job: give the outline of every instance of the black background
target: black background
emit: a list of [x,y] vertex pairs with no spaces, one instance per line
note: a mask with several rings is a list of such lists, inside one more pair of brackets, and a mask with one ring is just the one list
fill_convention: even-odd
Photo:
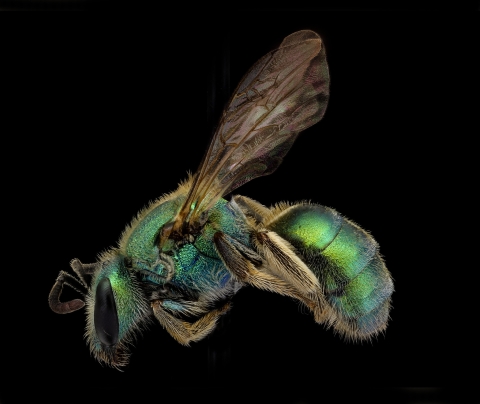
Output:
[[[214,19],[198,29],[179,21],[177,27],[120,24],[110,29],[74,26],[62,33],[47,29],[36,35],[12,36],[7,51],[9,63],[4,72],[6,108],[4,130],[11,143],[3,151],[5,197],[7,226],[6,269],[1,283],[3,303],[1,404],[34,403],[127,402],[127,397],[136,397],[134,402],[220,401],[311,403],[341,401],[348,396],[379,402],[480,402],[472,390],[478,361],[478,337],[474,331],[478,302],[473,304],[476,267],[457,243],[465,237],[462,226],[474,220],[466,208],[475,165],[468,155],[476,129],[466,122],[479,113],[472,104],[478,43],[466,27],[426,15],[391,18],[390,14],[336,14],[317,11],[277,12],[243,11],[224,19]],[[386,333],[366,344],[346,343],[317,324],[290,299],[247,288],[239,291],[230,314],[212,336],[187,348],[180,346],[155,323],[139,338],[128,366],[122,372],[101,366],[90,355],[84,340],[85,317],[83,311],[60,317],[49,310],[47,296],[60,270],[67,270],[71,258],[93,263],[98,253],[115,244],[125,225],[150,201],[171,190],[198,165],[225,102],[247,69],[262,55],[279,45],[284,37],[300,28],[318,31],[325,43],[331,76],[331,99],[324,119],[301,135],[275,174],[245,184],[238,192],[268,205],[281,201],[311,200],[334,208],[366,229],[376,238],[395,282],[392,319]],[[208,113],[205,117],[205,83]]]

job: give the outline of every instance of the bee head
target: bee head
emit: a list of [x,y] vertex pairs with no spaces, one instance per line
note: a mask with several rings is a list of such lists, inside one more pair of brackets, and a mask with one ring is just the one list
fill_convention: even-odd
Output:
[[150,313],[150,307],[146,298],[139,285],[134,273],[126,268],[124,259],[121,255],[107,254],[100,262],[97,269],[93,275],[90,288],[86,297],[87,320],[86,337],[92,353],[98,360],[114,367],[127,365],[129,355],[128,346],[132,341],[135,335],[145,323]]
[[[62,271],[50,293],[49,302],[53,311],[64,314],[78,310],[85,306],[87,314],[86,338],[91,352],[99,361],[116,368],[127,364],[129,356],[128,347],[136,334],[146,323],[151,313],[151,309],[147,299],[139,285],[134,272],[127,269],[124,257],[116,251],[103,254],[99,262],[92,264],[83,264],[75,258],[70,265],[79,278]],[[64,283],[85,295],[85,300],[77,299],[61,303],[60,298]],[[73,286],[74,282],[88,290],[85,294]],[[90,278],[90,287],[87,286],[87,278]]]

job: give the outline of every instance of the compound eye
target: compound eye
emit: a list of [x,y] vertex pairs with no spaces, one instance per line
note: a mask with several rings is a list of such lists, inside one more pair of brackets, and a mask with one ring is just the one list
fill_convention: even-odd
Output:
[[118,317],[113,292],[109,278],[103,278],[98,284],[96,289],[94,315],[94,320],[95,330],[98,337],[102,344],[109,346],[115,345],[118,341],[119,329]]

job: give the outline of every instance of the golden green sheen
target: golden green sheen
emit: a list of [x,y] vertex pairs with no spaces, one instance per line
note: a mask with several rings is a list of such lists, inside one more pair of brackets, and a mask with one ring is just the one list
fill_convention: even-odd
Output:
[[126,251],[128,257],[143,259],[148,258],[152,255],[158,233],[164,224],[172,220],[180,207],[184,199],[179,197],[175,199],[166,201],[155,207],[137,224],[128,238]]
[[344,220],[342,228],[336,237],[322,253],[329,263],[335,265],[340,271],[339,275],[347,279],[353,279],[366,266],[376,253],[377,249],[377,244],[366,232],[344,218]]
[[343,295],[339,297],[333,296],[329,299],[335,307],[341,311],[346,317],[357,317],[362,316],[372,311],[391,295],[393,288],[392,282],[385,269],[381,258],[377,255],[365,268],[360,274],[356,277],[345,287]]
[[337,235],[342,225],[342,218],[333,209],[318,205],[306,205],[288,209],[274,222],[268,227],[284,238],[288,239],[292,244],[298,248],[305,249],[303,248],[321,251],[327,247]]

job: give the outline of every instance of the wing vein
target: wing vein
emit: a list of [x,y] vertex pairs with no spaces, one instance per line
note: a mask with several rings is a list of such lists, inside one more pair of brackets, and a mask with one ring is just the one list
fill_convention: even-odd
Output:
[[221,197],[254,178],[272,173],[281,162],[300,132],[315,123],[322,118],[328,102],[329,88],[329,77],[324,48],[320,37],[312,31],[299,31],[287,37],[278,48],[268,53],[253,65],[238,85],[227,106],[194,178],[185,202],[174,220],[172,231],[191,231],[202,226],[205,215]]

